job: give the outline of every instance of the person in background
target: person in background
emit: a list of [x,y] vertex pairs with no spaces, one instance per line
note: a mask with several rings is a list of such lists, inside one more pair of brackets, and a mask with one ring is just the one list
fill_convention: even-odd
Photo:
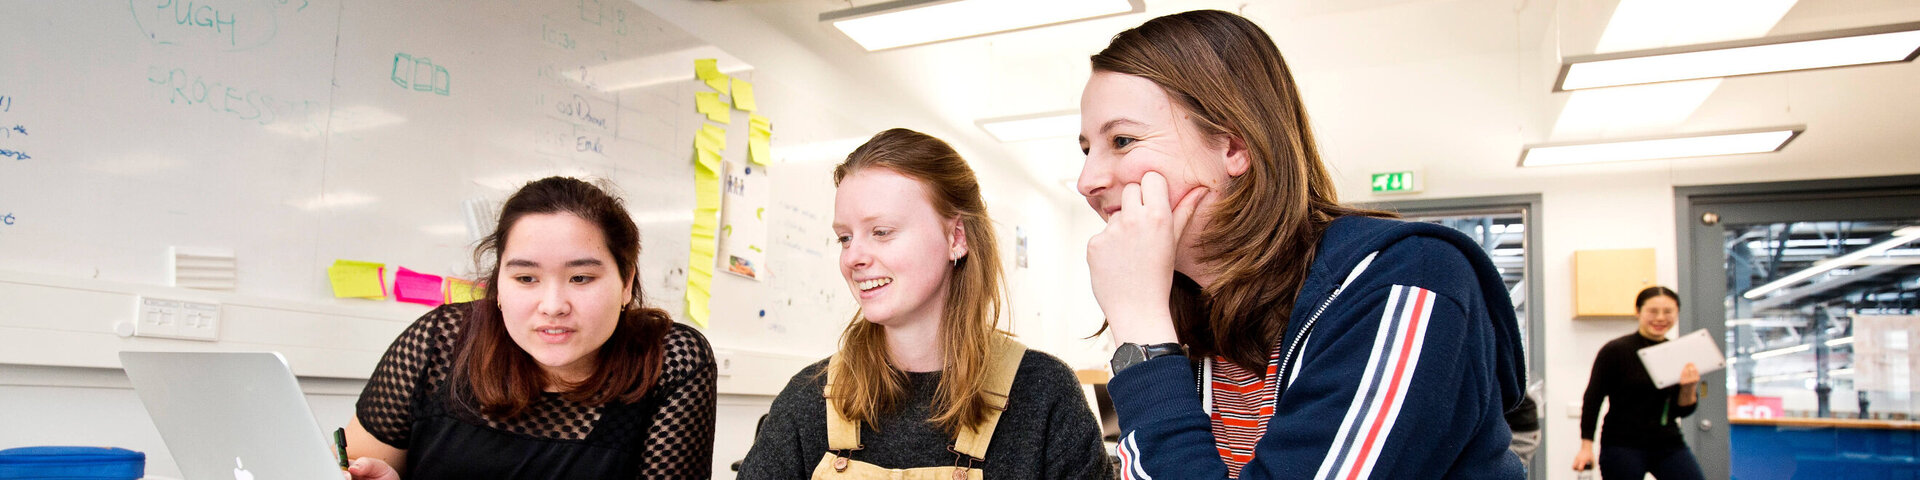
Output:
[[349,473],[356,479],[396,479],[402,473],[412,480],[500,478],[707,478],[711,475],[715,417],[715,366],[712,349],[700,331],[672,321],[665,311],[644,304],[638,273],[640,232],[619,200],[594,185],[573,178],[553,177],[528,183],[506,201],[495,230],[481,241],[474,255],[486,273],[480,300],[444,305],[419,318],[392,343],[362,393],[348,430]]
[[1598,459],[1601,476],[1606,479],[1642,479],[1649,473],[1659,480],[1703,479],[1704,475],[1695,458],[1685,444],[1678,424],[1680,418],[1693,414],[1704,391],[1696,365],[1689,363],[1683,366],[1679,384],[1657,389],[1636,353],[1640,349],[1665,342],[1667,333],[1676,325],[1679,300],[1677,293],[1665,287],[1655,286],[1641,290],[1635,301],[1638,323],[1637,331],[1607,342],[1597,353],[1583,399],[1581,421],[1581,445],[1572,466],[1575,471],[1587,470],[1594,460],[1593,448],[1603,400],[1609,405],[1604,421],[1605,442]]
[[860,308],[843,333],[838,353],[797,373],[776,399],[740,469],[739,479],[854,478],[1090,479],[1112,477],[1098,426],[1073,372],[1057,358],[1022,346],[995,327],[1005,304],[998,244],[975,175],[964,160],[945,142],[915,131],[894,128],[875,135],[834,170],[836,191],[833,228],[842,248],[838,267]]
[[1245,17],[1204,9],[1159,17],[1118,35],[1096,56],[1081,101],[1081,146],[1086,155],[1077,190],[1107,223],[1086,248],[1093,293],[1118,343],[1109,388],[1121,422],[1121,473],[1128,479],[1409,478],[1523,478],[1525,468],[1509,449],[1511,432],[1503,416],[1521,403],[1525,374],[1517,320],[1500,276],[1479,245],[1448,227],[1384,219],[1387,214],[1341,204],[1311,134],[1303,101],[1281,54],[1266,32]]

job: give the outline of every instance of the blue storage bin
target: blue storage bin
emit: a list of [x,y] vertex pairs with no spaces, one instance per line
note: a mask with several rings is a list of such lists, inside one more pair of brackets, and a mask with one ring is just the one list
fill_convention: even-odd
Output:
[[136,480],[144,477],[145,453],[120,448],[104,447],[38,446],[0,450],[0,479],[99,479]]

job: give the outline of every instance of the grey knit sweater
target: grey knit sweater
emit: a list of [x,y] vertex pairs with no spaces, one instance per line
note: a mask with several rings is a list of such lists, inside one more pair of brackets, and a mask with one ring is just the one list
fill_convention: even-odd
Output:
[[[988,450],[984,471],[986,479],[1113,479],[1110,464],[1101,444],[1099,427],[1071,370],[1060,359],[1029,349],[1021,361],[1007,410],[1002,414]],[[822,360],[797,373],[775,400],[746,459],[742,463],[738,479],[806,479],[827,450],[823,370],[827,362]],[[910,468],[954,465],[955,455],[946,450],[954,440],[927,422],[941,373],[911,373],[907,373],[910,403],[878,419],[878,428],[863,424],[861,439],[864,449],[854,452],[851,458],[886,468]]]

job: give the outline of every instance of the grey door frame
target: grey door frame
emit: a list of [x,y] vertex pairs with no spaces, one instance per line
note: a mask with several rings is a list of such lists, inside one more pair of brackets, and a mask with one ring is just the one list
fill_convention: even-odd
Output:
[[[1686,300],[1681,307],[1680,327],[1685,331],[1705,327],[1713,338],[1724,341],[1726,333],[1724,299],[1727,293],[1723,247],[1725,225],[1780,221],[1865,220],[1906,213],[1898,218],[1911,218],[1916,212],[1887,212],[1889,206],[1873,203],[1876,198],[1907,197],[1920,198],[1920,175],[1674,187],[1679,285]],[[1682,428],[1695,427],[1685,436],[1707,478],[1729,478],[1731,457],[1724,371],[1708,375],[1709,388],[1692,418],[1681,422]],[[1718,219],[1711,226],[1704,223],[1702,216],[1711,210]]]
[[[1399,212],[1405,214],[1469,212],[1479,210],[1521,209],[1525,229],[1524,244],[1528,279],[1526,291],[1527,336],[1526,343],[1529,380],[1536,375],[1544,375],[1543,337],[1544,327],[1544,309],[1540,303],[1544,295],[1542,260],[1542,196],[1536,193],[1511,195],[1433,199],[1388,200],[1361,204],[1366,207]],[[1546,453],[1551,440],[1546,423],[1547,402],[1542,398],[1539,404],[1541,433],[1538,446],[1528,467],[1529,478],[1539,479],[1546,478]]]

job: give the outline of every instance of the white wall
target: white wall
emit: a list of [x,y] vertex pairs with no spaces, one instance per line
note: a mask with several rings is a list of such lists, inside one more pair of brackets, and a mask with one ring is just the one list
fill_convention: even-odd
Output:
[[[1818,146],[1794,145],[1811,151],[1792,157],[1767,160],[1760,156],[1724,159],[1659,161],[1607,166],[1560,167],[1526,180],[1489,181],[1481,172],[1429,163],[1427,167],[1436,181],[1423,198],[1468,197],[1529,193],[1541,193],[1542,272],[1536,276],[1544,282],[1544,371],[1536,373],[1546,380],[1543,417],[1550,441],[1545,453],[1548,478],[1571,479],[1576,477],[1568,467],[1578,447],[1578,408],[1595,355],[1604,342],[1634,330],[1633,319],[1574,319],[1573,310],[1572,253],[1589,249],[1654,248],[1660,284],[1673,285],[1678,282],[1677,243],[1673,190],[1676,186],[1911,174],[1920,173],[1920,159],[1905,151],[1864,152],[1843,162],[1822,161]],[[1349,172],[1341,177],[1342,186],[1365,184],[1364,174]],[[1717,319],[1683,319],[1683,328],[1690,330]]]

